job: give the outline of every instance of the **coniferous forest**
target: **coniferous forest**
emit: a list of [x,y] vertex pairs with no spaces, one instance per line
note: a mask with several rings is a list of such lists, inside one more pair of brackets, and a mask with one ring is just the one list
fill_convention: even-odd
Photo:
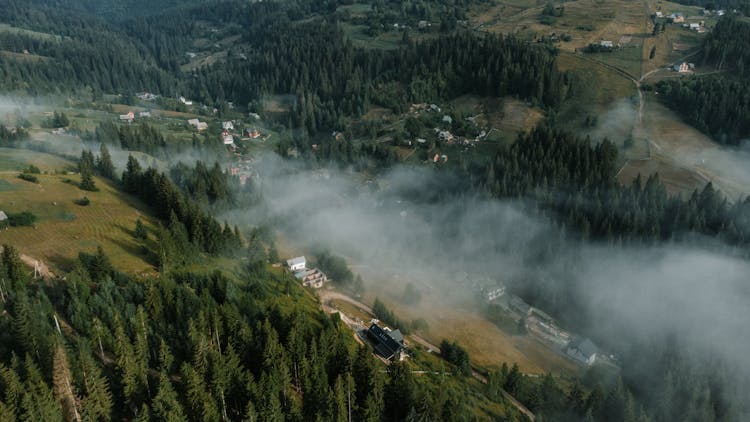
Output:
[[[750,258],[750,197],[729,201],[711,182],[687,195],[671,197],[657,174],[620,184],[616,177],[624,162],[613,141],[580,136],[556,123],[554,116],[583,83],[558,67],[559,50],[551,44],[478,31],[467,24],[467,7],[488,1],[371,1],[368,13],[353,18],[338,7],[360,5],[350,0],[265,2],[223,1],[3,0],[0,4],[0,21],[18,30],[0,30],[0,91],[26,99],[48,96],[113,112],[112,105],[133,106],[135,93],[152,92],[162,97],[155,105],[181,116],[188,108],[174,99],[182,95],[195,101],[194,114],[212,122],[211,129],[200,136],[195,130],[179,141],[156,123],[104,121],[81,128],[56,110],[40,126],[46,129],[66,128],[86,146],[73,167],[87,196],[105,188],[144,206],[156,221],[148,230],[139,217],[133,233],[153,270],[135,275],[113,263],[102,248],[78,254],[64,275],[44,281],[31,276],[19,249],[4,244],[0,261],[0,421],[87,421],[110,420],[165,421],[413,421],[528,420],[506,394],[510,394],[542,421],[741,421],[750,411],[742,398],[748,383],[733,384],[736,369],[716,358],[683,353],[672,338],[642,338],[614,346],[621,366],[616,376],[601,375],[595,367],[565,380],[552,373],[525,376],[513,361],[488,370],[475,366],[466,347],[450,339],[442,340],[440,353],[412,349],[413,358],[430,364],[424,372],[400,361],[384,366],[337,315],[322,312],[320,299],[279,267],[272,227],[242,228],[223,220],[224,212],[261,203],[264,191],[254,180],[241,184],[216,157],[230,157],[214,130],[233,109],[244,117],[281,98],[289,109],[263,115],[264,123],[282,136],[271,145],[282,163],[301,162],[300,168],[338,171],[371,182],[406,161],[402,142],[439,127],[407,114],[416,105],[444,104],[464,95],[518,100],[546,117],[510,142],[496,141],[478,154],[454,145],[447,165],[414,147],[433,183],[408,193],[414,204],[436,206],[454,204],[465,211],[481,201],[504,200],[531,216],[550,221],[557,239],[536,239],[523,248],[523,263],[535,268],[546,259],[568,259],[567,266],[576,267],[575,247],[590,245],[607,248],[697,244],[707,238],[716,241],[715,249],[739,259]],[[716,74],[665,80],[656,85],[660,100],[719,143],[735,147],[750,135],[750,26],[744,18],[723,17],[701,43],[700,64],[716,68]],[[525,280],[516,293],[585,333],[593,330],[582,299],[574,295],[579,282],[561,277],[553,285],[542,279]],[[414,28],[431,19],[435,28],[428,36],[413,40],[406,29],[391,48],[373,48],[354,43],[347,26],[354,22],[369,36],[384,32],[397,21]],[[224,49],[210,34],[232,35],[239,47],[227,47],[220,59],[190,67],[197,32]],[[363,282],[337,254],[318,253],[316,263],[345,286]],[[0,125],[0,147],[35,147],[30,124]],[[425,321],[407,321],[375,297],[373,313],[405,334],[422,330]],[[404,129],[383,143],[383,122],[361,119],[375,107],[405,118]],[[444,127],[469,138],[480,135],[447,111],[434,114]],[[747,10],[747,2],[735,0],[682,0],[686,4]],[[39,182],[31,165],[17,176],[26,183]],[[232,262],[221,270],[202,271],[205,262]],[[139,153],[166,161],[169,166],[146,165]],[[459,226],[446,228],[442,241],[451,245]],[[118,169],[109,149],[129,156]],[[175,161],[188,150],[201,158],[190,162]],[[411,283],[410,298],[416,303],[421,295]],[[564,14],[549,2],[546,12]],[[86,197],[76,200],[82,208],[90,203]]]

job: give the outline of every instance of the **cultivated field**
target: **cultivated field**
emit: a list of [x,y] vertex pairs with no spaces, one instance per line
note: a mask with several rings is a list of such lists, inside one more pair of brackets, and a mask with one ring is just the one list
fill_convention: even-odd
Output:
[[[54,271],[70,269],[79,251],[94,252],[98,246],[102,247],[117,268],[130,273],[153,270],[153,265],[132,234],[136,219],[140,218],[150,230],[155,227],[155,221],[150,217],[147,209],[137,199],[123,194],[102,179],[95,179],[100,192],[84,192],[73,184],[64,180],[69,179],[74,183],[79,180],[78,175],[50,174],[38,174],[39,184],[34,184],[17,178],[18,171],[7,171],[17,168],[21,161],[20,152],[0,150],[0,209],[6,212],[32,211],[38,218],[34,227],[12,227],[0,233],[0,242],[15,246],[23,253],[44,262]],[[26,162],[36,164],[43,171],[55,171],[72,164],[49,155],[29,152]],[[72,201],[87,196],[91,202],[88,206],[78,206]],[[147,247],[153,250],[153,233]]]

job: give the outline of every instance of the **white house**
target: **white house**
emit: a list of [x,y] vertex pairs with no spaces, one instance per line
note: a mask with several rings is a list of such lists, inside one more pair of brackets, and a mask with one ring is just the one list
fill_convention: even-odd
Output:
[[192,105],[192,101],[186,99],[185,97],[181,96],[180,95],[179,100],[180,102],[186,105]]
[[124,115],[120,115],[119,117],[120,121],[125,121],[129,123],[132,123],[135,118],[135,116],[133,112],[131,111]]
[[491,289],[485,292],[485,296],[487,300],[488,301],[492,301],[499,297],[503,296],[505,293],[505,288],[506,287],[503,286],[492,289]]
[[224,145],[232,145],[234,144],[234,140],[233,136],[225,131],[222,135],[222,138]]
[[0,228],[6,227],[8,224],[8,218],[7,214],[3,211],[0,211]]
[[151,117],[151,112],[149,111],[143,111],[139,112],[139,117],[143,118],[147,117]]
[[664,16],[662,12],[660,11],[656,11],[655,13],[655,17],[658,18],[663,18]]
[[686,62],[683,61],[678,63],[673,66],[673,70],[680,73],[685,73],[690,71],[691,69],[690,64]]
[[234,127],[232,122],[230,121],[226,121],[222,123],[222,129],[232,131],[230,130],[234,130]]
[[298,272],[306,269],[306,259],[304,256],[300,256],[287,260],[287,265],[291,271],[296,272]]
[[603,40],[600,43],[601,47],[612,48],[614,47],[614,45],[613,41]]
[[587,365],[591,365],[596,361],[597,348],[591,341],[585,338],[577,338],[570,343],[566,351],[566,354],[573,359]]

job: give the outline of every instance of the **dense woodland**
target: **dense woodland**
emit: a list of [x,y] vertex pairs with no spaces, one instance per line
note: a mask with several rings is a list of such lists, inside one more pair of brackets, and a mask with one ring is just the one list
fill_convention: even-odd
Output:
[[[155,277],[134,279],[115,270],[101,251],[93,255],[83,254],[66,280],[41,283],[30,279],[15,249],[6,245],[2,255],[0,338],[0,419],[4,421],[121,420],[155,421],[208,420],[278,421],[415,420],[466,420],[490,402],[459,379],[415,378],[407,364],[394,363],[385,372],[367,348],[357,348],[349,333],[338,320],[325,317],[306,293],[290,278],[266,272],[263,266],[250,266],[237,278],[219,273],[203,274],[181,272]],[[519,420],[499,396],[494,406],[504,409],[507,420]]]

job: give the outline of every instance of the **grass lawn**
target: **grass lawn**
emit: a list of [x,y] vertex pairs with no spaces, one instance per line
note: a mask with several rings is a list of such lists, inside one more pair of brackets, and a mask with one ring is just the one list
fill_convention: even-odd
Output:
[[[18,179],[16,171],[1,171],[0,176],[0,209],[6,212],[32,211],[38,218],[34,227],[11,227],[0,235],[2,242],[15,246],[20,252],[41,260],[53,270],[69,270],[79,251],[94,252],[98,246],[102,247],[117,268],[129,273],[135,273],[153,270],[153,264],[132,233],[136,219],[140,218],[150,231],[150,238],[145,247],[153,249],[153,230],[157,221],[150,217],[148,209],[136,199],[120,192],[108,182],[99,178],[94,178],[99,192],[87,192],[64,180],[68,178],[75,182],[79,180],[78,175],[60,175],[44,174],[38,175],[39,183],[35,184]],[[88,206],[78,206],[72,201],[87,196],[91,201]],[[40,164],[43,160],[36,158]],[[46,159],[54,162],[53,158]]]

